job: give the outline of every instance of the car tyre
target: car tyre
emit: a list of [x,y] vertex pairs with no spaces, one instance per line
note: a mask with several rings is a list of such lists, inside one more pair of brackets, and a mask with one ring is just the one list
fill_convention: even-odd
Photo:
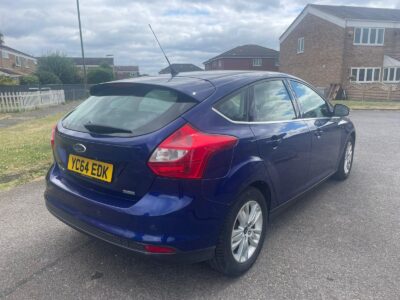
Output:
[[350,137],[347,141],[341,158],[337,172],[334,174],[334,178],[338,180],[344,180],[348,178],[350,174],[353,162],[354,152],[354,138]]
[[210,262],[211,267],[228,276],[235,277],[241,275],[251,268],[251,267],[256,260],[262,248],[265,238],[268,220],[268,208],[264,196],[257,188],[249,187],[238,196],[226,219],[216,247],[215,256]]

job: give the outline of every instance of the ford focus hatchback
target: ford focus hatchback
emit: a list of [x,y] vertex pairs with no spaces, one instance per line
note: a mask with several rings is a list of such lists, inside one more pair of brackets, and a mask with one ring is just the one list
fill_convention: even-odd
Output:
[[139,78],[101,84],[93,87],[89,98],[58,122],[53,131],[51,142],[54,156],[54,163],[48,173],[45,197],[48,210],[63,222],[85,233],[137,253],[180,262],[196,262],[208,260],[213,267],[226,275],[235,276],[244,273],[255,261],[262,247],[270,216],[285,204],[332,176],[346,180],[351,170],[356,136],[353,124],[347,117],[349,109],[342,105],[333,106],[304,81],[286,74],[263,72],[193,72],[172,77],[164,76]]

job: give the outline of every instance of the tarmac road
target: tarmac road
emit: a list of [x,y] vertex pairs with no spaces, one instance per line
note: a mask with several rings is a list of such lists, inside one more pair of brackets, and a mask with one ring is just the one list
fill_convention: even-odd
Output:
[[207,264],[185,265],[166,264],[135,256],[126,251],[88,237],[71,229],[50,215],[45,208],[43,199],[44,181],[30,183],[0,194],[0,298],[15,299],[108,299],[112,298],[137,299],[303,299],[399,299],[400,293],[400,111],[354,111],[352,117],[358,130],[354,165],[350,178],[344,182],[329,180],[298,201],[271,223],[266,242],[258,260],[250,271],[238,279],[225,278],[209,268]]

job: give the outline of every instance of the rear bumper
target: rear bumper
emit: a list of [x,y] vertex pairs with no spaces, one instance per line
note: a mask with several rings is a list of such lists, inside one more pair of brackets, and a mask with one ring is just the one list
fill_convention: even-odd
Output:
[[[171,261],[188,262],[195,262],[207,260],[214,256],[214,251],[222,222],[227,211],[227,206],[206,200],[201,195],[201,185],[187,192],[187,185],[183,188],[178,188],[173,184],[157,183],[153,184],[154,189],[137,201],[125,200],[93,190],[83,188],[75,183],[71,183],[58,172],[57,167],[52,167],[47,176],[47,187],[44,195],[48,210],[59,219],[68,225],[82,232],[118,246],[142,254]],[[174,253],[162,254],[145,252],[144,245],[150,245],[170,247],[175,249]],[[163,190],[160,186],[168,187]]]
[[177,251],[176,253],[168,254],[158,254],[146,252],[144,248],[144,244],[140,243],[108,233],[97,228],[89,225],[72,217],[60,209],[51,204],[46,199],[46,206],[49,212],[54,216],[64,223],[77,230],[88,235],[125,249],[135,252],[136,254],[150,256],[154,258],[171,262],[188,263],[192,263],[204,261],[211,259],[214,255],[215,247],[211,247],[203,249],[191,251]]

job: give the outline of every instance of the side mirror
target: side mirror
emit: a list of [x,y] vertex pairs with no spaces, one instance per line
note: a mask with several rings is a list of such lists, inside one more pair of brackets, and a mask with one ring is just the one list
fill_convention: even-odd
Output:
[[340,117],[344,117],[349,115],[350,109],[346,105],[340,104],[335,104],[333,112],[334,116]]

